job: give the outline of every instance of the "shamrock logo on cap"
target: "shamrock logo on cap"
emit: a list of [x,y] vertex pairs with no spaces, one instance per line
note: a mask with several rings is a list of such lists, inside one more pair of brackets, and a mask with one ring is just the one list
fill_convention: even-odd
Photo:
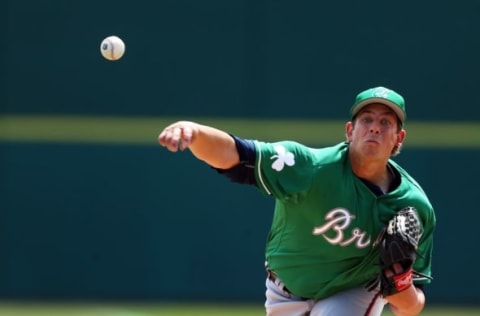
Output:
[[382,87],[375,88],[372,95],[375,97],[383,98],[388,99],[388,95],[390,91],[390,90],[387,89]]

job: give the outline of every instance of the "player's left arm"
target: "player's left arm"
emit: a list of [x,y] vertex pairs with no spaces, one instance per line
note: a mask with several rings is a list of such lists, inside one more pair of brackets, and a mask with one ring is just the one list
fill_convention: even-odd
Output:
[[418,315],[423,309],[425,305],[426,297],[422,288],[423,284],[430,283],[431,279],[430,274],[431,268],[432,241],[435,224],[435,217],[432,209],[418,214],[416,209],[412,207],[407,207],[398,212],[387,224],[380,246],[381,264],[382,269],[381,278],[381,288],[384,298],[389,302],[392,312],[398,316]]
[[412,285],[405,290],[389,296],[385,298],[389,303],[391,311],[397,316],[410,316],[419,315],[423,309],[425,305],[426,298],[424,293],[422,289],[412,284]]

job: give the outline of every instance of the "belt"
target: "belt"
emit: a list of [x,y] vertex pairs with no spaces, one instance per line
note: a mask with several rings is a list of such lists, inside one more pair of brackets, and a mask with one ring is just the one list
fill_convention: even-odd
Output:
[[[282,290],[290,295],[297,296],[294,294],[289,290],[288,289],[272,270],[268,269],[267,270],[267,278],[274,283]],[[309,300],[309,298],[299,297],[302,300]]]

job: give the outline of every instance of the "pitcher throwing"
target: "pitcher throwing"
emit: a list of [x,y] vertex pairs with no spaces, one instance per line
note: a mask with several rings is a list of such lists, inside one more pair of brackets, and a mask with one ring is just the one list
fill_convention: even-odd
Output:
[[210,165],[220,173],[235,182],[254,186],[265,195],[276,199],[273,220],[267,241],[265,257],[267,277],[265,306],[267,315],[278,316],[308,315],[315,316],[349,316],[380,315],[387,303],[395,315],[418,315],[425,305],[424,285],[431,283],[432,240],[436,222],[433,208],[421,186],[391,158],[399,153],[406,134],[403,125],[406,119],[404,98],[394,91],[379,86],[360,92],[350,110],[351,120],[345,124],[346,141],[329,147],[311,148],[293,141],[283,141],[272,143],[246,139],[212,127],[193,122],[179,121],[168,126],[159,134],[159,144],[174,152],[188,148],[194,156]]

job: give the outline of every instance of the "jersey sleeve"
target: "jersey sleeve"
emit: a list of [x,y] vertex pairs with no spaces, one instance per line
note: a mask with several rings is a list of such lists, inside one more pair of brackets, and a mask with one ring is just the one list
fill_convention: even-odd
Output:
[[413,270],[420,273],[416,275],[414,273],[414,283],[418,285],[427,284],[431,282],[432,276],[431,270],[433,246],[433,236],[436,224],[436,220],[434,212],[431,206],[427,206],[423,212],[419,212],[420,220],[422,224],[423,233],[420,239],[419,244],[417,258],[414,264]]
[[314,172],[314,150],[296,142],[290,141],[286,141],[274,143],[268,143],[255,141],[256,151],[255,174],[257,186],[264,194],[273,196],[280,200],[299,203],[308,191],[311,185]]

